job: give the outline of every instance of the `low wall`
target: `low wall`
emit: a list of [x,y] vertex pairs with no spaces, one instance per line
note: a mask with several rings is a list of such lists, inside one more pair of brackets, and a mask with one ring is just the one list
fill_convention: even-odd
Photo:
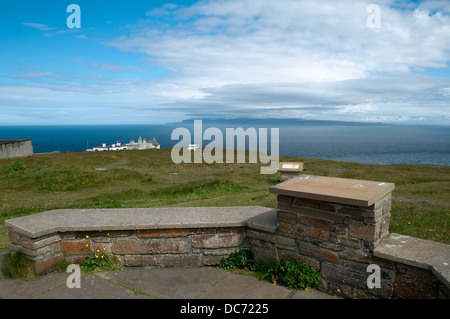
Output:
[[247,221],[257,219],[267,213],[275,213],[275,211],[264,207],[214,207],[182,208],[171,208],[112,209],[92,210],[56,210],[13,219],[5,222],[8,227],[11,251],[23,251],[28,258],[34,261],[37,272],[43,274],[49,271],[54,264],[64,259],[76,263],[98,250],[106,253],[119,261],[126,266],[156,266],[160,267],[181,266],[202,266],[217,265],[223,257],[227,257],[233,251],[248,247],[246,241]]
[[[182,266],[205,266],[216,265],[233,251],[248,248],[254,251],[256,259],[274,258],[295,259],[313,266],[321,273],[322,284],[327,291],[350,298],[450,298],[449,245],[388,233],[393,185],[384,183],[312,177],[307,179],[293,179],[270,188],[270,192],[277,194],[278,204],[277,210],[260,207],[194,207],[81,210],[56,210],[9,220],[5,223],[8,227],[11,251],[22,250],[35,264],[37,272],[41,274],[48,272],[55,263],[64,259],[76,263],[97,250],[106,252],[126,266],[152,266],[159,267]],[[378,265],[381,271],[381,288],[369,288],[367,282],[369,265]]]
[[33,155],[33,148],[31,139],[18,139],[16,140],[0,140],[0,159],[29,156]]
[[[315,268],[321,273],[322,283],[328,291],[350,298],[450,298],[450,275],[448,263],[450,256],[450,246],[443,244],[389,233],[389,227],[392,192],[395,186],[388,183],[352,180],[313,176],[306,176],[306,179],[294,179],[270,188],[271,192],[277,194],[278,207],[277,216],[278,221],[276,233],[270,235],[274,238],[291,239],[282,244],[277,243],[279,256],[286,259],[293,258],[300,262],[304,262]],[[380,270],[380,287],[368,288],[367,279],[373,273],[368,271],[368,265],[377,265]],[[422,256],[421,261],[417,260],[418,250]],[[401,242],[394,242],[396,238],[402,238]]]

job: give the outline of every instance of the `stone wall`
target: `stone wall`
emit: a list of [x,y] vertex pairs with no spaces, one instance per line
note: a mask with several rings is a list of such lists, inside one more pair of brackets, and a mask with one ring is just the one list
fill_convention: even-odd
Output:
[[0,143],[0,159],[9,158],[29,156],[33,155],[33,150],[32,141],[27,139],[23,139],[25,140],[10,140],[10,142],[6,143]]
[[124,266],[150,266],[161,267],[184,266],[204,266],[217,265],[223,257],[228,257],[231,252],[246,247],[245,239],[246,229],[242,227],[232,227],[228,228],[191,228],[127,230],[61,232],[34,239],[9,229],[10,247],[12,251],[22,250],[26,256],[35,262],[36,269],[39,274],[47,273],[53,264],[64,259],[70,262],[77,263],[93,253],[100,252],[116,259]]
[[[301,262],[305,262],[320,271],[325,287],[333,291],[337,290],[340,285],[344,285],[355,288],[355,293],[359,288],[365,290],[367,274],[366,269],[369,264],[377,264],[387,267],[391,267],[390,263],[381,260],[372,256],[371,253],[377,244],[388,235],[391,195],[389,194],[369,207],[352,206],[292,197],[278,194],[278,235],[291,241],[290,247],[280,247],[279,254],[281,258],[294,258]],[[386,291],[379,291],[379,296],[388,296],[393,288],[388,285],[382,285]]]
[[[277,194],[277,231],[270,236],[277,239],[265,243],[258,248],[265,255],[269,254],[262,247],[276,248],[280,258],[288,259],[292,258],[310,265],[320,272],[323,287],[330,292],[350,298],[450,298],[447,278],[440,281],[427,265],[410,263],[408,258],[398,258],[398,252],[390,256],[381,253],[373,254],[377,247],[382,246],[391,247],[392,243],[388,244],[391,203],[391,189],[380,190],[372,200],[360,205],[349,205],[356,203],[362,203],[360,194],[347,193],[347,197],[334,197],[335,189],[327,189],[328,194],[322,193],[323,200],[310,199],[310,197],[317,198],[317,194],[297,193],[293,192],[292,184],[302,181],[292,181],[277,186],[270,190]],[[368,287],[367,280],[372,271],[368,271],[368,265],[378,265],[381,273],[380,288]],[[449,257],[450,251],[447,245],[430,242],[428,254],[442,254],[444,260]],[[347,187],[340,179],[334,179],[338,189]],[[358,189],[365,187],[356,180],[353,185],[358,185]],[[323,180],[324,185],[328,185],[333,179]],[[384,183],[376,183],[370,186],[387,185]],[[422,239],[418,247],[425,247]],[[443,272],[448,274],[448,262],[447,266]],[[374,195],[371,189],[367,194]],[[323,182],[317,181],[315,186]],[[403,250],[400,244],[398,250]],[[415,255],[414,250],[409,255]]]
[[[276,210],[262,207],[196,207],[84,210],[58,210],[35,214],[6,221],[12,251],[21,250],[34,262],[38,273],[43,274],[49,271],[55,263],[64,260],[76,263],[95,251],[105,252],[126,266],[145,266],[160,267],[183,266],[214,266],[234,251],[246,248],[253,250],[256,259],[292,258],[310,265],[320,272],[322,286],[332,293],[349,298],[450,298],[449,246],[445,244],[389,233],[392,187],[383,183],[352,182],[329,179],[303,181],[299,179],[273,186],[270,191],[277,194],[278,205]],[[380,270],[380,287],[369,288],[367,282],[369,265],[377,265]],[[311,183],[304,188],[302,182]],[[318,187],[319,183],[325,185],[323,189]],[[337,184],[337,188],[325,186]],[[316,191],[308,193],[311,188]]]

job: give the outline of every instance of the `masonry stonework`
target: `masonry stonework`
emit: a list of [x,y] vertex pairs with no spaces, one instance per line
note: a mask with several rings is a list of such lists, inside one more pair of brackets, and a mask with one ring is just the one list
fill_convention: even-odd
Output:
[[[299,262],[307,263],[321,273],[322,286],[330,292],[350,298],[449,298],[448,289],[428,270],[412,268],[406,265],[375,256],[374,249],[389,236],[389,226],[393,185],[385,183],[347,180],[330,178],[322,178],[318,181],[312,176],[304,180],[291,180],[271,188],[271,192],[277,194],[277,235],[294,240],[296,245],[289,247],[277,247],[279,257],[287,259],[295,258]],[[367,267],[374,264],[379,266],[381,271],[381,288],[369,288],[367,284],[368,272]],[[308,193],[309,187],[315,191]]]
[[[383,183],[350,182],[339,180],[316,180],[310,179],[307,189],[291,180],[271,188],[270,192],[277,194],[277,209],[257,207],[165,208],[155,208],[126,210],[73,210],[51,211],[6,221],[11,251],[21,250],[34,264],[39,275],[49,272],[55,264],[64,260],[77,263],[98,250],[106,253],[126,266],[133,267],[216,266],[231,253],[243,249],[252,249],[257,260],[279,258],[296,260],[310,265],[320,272],[322,286],[331,293],[350,298],[450,298],[449,245],[442,244],[396,234],[389,234],[392,187]],[[369,288],[367,284],[367,266],[377,264],[381,271],[381,288]],[[321,182],[325,185],[336,184],[338,188],[325,187],[325,192],[317,187]],[[370,190],[371,185],[380,186],[382,191],[377,193]],[[412,262],[407,254],[416,256],[420,259]],[[42,225],[39,220],[51,221],[49,225]],[[352,184],[358,185],[355,194]],[[365,187],[370,189],[365,193],[361,193]],[[365,200],[367,193],[372,199]],[[91,219],[88,227],[84,222]],[[308,194],[309,187],[315,190]],[[127,224],[130,219],[134,224]],[[126,215],[126,220],[120,220]]]

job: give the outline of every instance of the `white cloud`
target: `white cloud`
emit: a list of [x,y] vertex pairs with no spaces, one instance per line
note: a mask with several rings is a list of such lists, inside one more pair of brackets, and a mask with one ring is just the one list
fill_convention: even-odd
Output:
[[[356,116],[360,113],[378,113],[380,118],[392,118],[383,116],[383,112],[392,112],[397,102],[403,119],[409,111],[408,105],[415,105],[410,114],[417,114],[416,105],[418,101],[428,103],[420,109],[427,116],[430,107],[436,107],[437,112],[448,119],[450,115],[449,107],[443,101],[435,102],[435,93],[428,92],[428,85],[414,78],[414,89],[426,95],[422,97],[403,85],[412,76],[414,71],[429,68],[446,68],[450,60],[450,23],[447,8],[430,0],[418,8],[411,4],[401,10],[390,1],[379,1],[381,9],[381,29],[371,29],[366,26],[368,4],[360,1],[309,1],[287,0],[274,1],[252,0],[231,0],[227,1],[202,1],[190,7],[175,10],[172,14],[178,26],[155,30],[150,27],[144,27],[108,44],[126,51],[144,52],[156,63],[172,71],[171,83],[184,86],[193,93],[186,98],[198,97],[193,101],[180,99],[176,105],[207,105],[211,108],[211,103],[224,107],[228,103],[238,103],[240,109],[250,108],[255,104],[271,106],[275,109],[280,105],[317,107],[319,113],[321,107],[328,107],[328,101],[337,97],[333,107],[346,104],[336,112],[327,110],[327,117],[339,117],[343,111],[349,116]],[[243,97],[245,89],[254,88],[253,95],[237,101],[225,94],[231,88],[242,88],[238,96]],[[383,86],[384,91],[364,86],[360,87],[361,83]],[[367,109],[367,103],[374,101],[380,105]],[[439,90],[438,81],[432,81],[434,90]],[[203,114],[210,114],[211,109],[205,109]],[[416,99],[410,103],[405,101],[412,98]],[[234,105],[229,107],[232,113]]]
[[[135,81],[108,79],[87,74],[72,74],[75,83],[31,83],[10,94],[31,101],[34,95],[41,94],[56,101],[69,100],[70,107],[80,104],[118,107],[122,105],[137,111],[159,113],[172,122],[173,116],[236,117],[242,116],[291,117],[325,119],[376,121],[413,121],[450,123],[449,78],[419,75],[429,68],[448,68],[450,61],[450,5],[440,1],[424,1],[419,4],[405,1],[381,0],[375,2],[381,6],[381,29],[367,28],[367,6],[371,2],[335,0],[312,1],[300,0],[208,0],[186,7],[171,4],[143,13],[147,17],[120,29],[122,36],[106,44],[121,50],[146,54],[149,63],[170,71],[156,80]],[[102,62],[90,62],[90,67],[113,73],[120,73],[125,71],[140,72],[145,70],[122,63]],[[59,32],[43,24],[23,24],[53,35]],[[71,61],[81,63],[89,59],[77,57]],[[27,81],[33,81],[33,74],[28,73]],[[59,78],[54,74],[46,74],[47,78]],[[0,93],[9,92],[0,87]]]
[[48,25],[38,23],[34,23],[24,22],[23,25],[42,31],[50,31],[55,29],[47,26]]

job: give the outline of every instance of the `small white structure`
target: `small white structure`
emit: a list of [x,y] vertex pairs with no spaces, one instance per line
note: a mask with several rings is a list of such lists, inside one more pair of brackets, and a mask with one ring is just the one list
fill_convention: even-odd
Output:
[[285,181],[299,176],[301,173],[303,169],[303,163],[291,162],[280,162],[279,164],[280,178],[283,181]]
[[199,145],[197,144],[189,144],[187,148],[187,150],[194,150],[194,151],[199,148]]
[[156,140],[154,137],[152,141],[147,141],[145,138],[139,137],[138,142],[136,142],[132,140],[127,144],[123,144],[119,141],[118,140],[115,144],[107,145],[106,143],[102,143],[102,146],[94,147],[92,149],[88,149],[85,151],[105,151],[128,150],[133,150],[154,149],[152,148],[160,149],[160,145]]

